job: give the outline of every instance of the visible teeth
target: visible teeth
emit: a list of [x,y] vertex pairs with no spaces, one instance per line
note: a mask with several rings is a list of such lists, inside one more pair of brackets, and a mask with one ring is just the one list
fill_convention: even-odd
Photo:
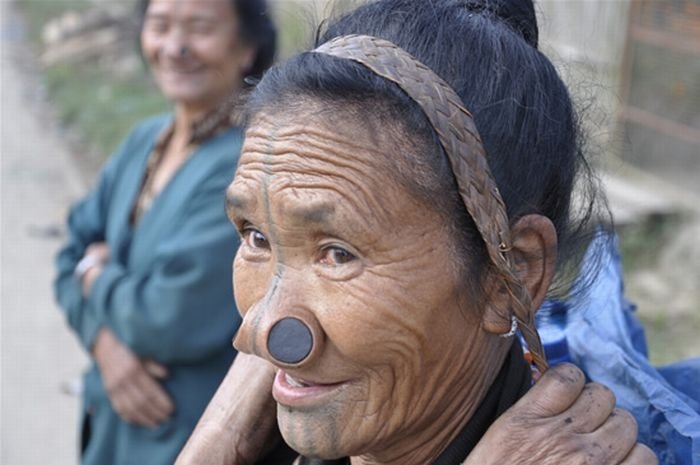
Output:
[[295,387],[307,387],[305,384],[301,382],[290,376],[290,375],[285,373],[285,378],[287,383],[292,386]]

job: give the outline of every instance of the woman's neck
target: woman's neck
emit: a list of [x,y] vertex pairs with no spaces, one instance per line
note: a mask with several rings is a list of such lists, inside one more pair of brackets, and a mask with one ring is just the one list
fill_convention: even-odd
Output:
[[[501,367],[508,352],[507,348],[503,349],[495,349],[491,352],[492,356],[473,357],[472,362],[476,364],[468,370],[472,373],[483,373],[483,376],[473,377],[474,382],[469,386],[450,392],[450,407],[442,409],[430,422],[430,426],[419,430],[415,434],[407,435],[399,441],[376,454],[370,454],[351,458],[351,465],[424,465],[434,463],[440,455],[462,431],[473,416],[498,374],[498,370],[493,370],[494,366]],[[449,383],[458,388],[460,383]]]
[[190,135],[193,125],[231,99],[238,95],[240,91],[240,86],[236,85],[228,89],[226,93],[222,94],[218,97],[196,103],[178,102],[175,105],[175,134]]
[[213,107],[195,107],[178,104],[175,108],[174,130],[173,134],[174,138],[187,140],[191,137],[194,124],[199,121],[209,112],[213,110]]

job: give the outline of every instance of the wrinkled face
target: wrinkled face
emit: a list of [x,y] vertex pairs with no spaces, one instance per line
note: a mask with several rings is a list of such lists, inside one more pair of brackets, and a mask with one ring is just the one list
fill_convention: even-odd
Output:
[[252,55],[251,48],[240,41],[238,19],[230,0],[150,0],[141,36],[142,50],[157,83],[163,93],[174,102],[200,106],[212,106],[237,88],[245,71],[250,67]]
[[[440,217],[393,181],[386,156],[404,156],[399,149],[369,123],[350,120],[330,121],[309,109],[301,123],[289,115],[258,115],[247,131],[237,175],[227,191],[228,213],[242,235],[242,243],[234,262],[235,299],[244,321],[235,342],[238,349],[266,358],[280,367],[272,391],[278,405],[278,421],[285,440],[300,453],[327,458],[381,452],[430,430],[463,396],[473,395],[469,384],[482,375],[469,360],[481,360],[485,345],[476,310],[453,268],[450,241]],[[287,363],[275,357],[273,329],[278,321],[290,317],[304,324],[312,336],[313,348],[302,361]],[[305,344],[305,334],[291,332],[288,336]]]

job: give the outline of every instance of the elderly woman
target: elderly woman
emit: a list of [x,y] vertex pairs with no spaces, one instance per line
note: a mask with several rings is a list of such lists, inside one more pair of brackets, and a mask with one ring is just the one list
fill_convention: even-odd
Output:
[[[236,175],[227,193],[228,213],[243,239],[234,262],[235,297],[243,319],[234,346],[271,362],[277,368],[272,387],[280,430],[286,442],[303,455],[296,463],[410,464],[458,464],[464,462],[492,423],[530,389],[532,377],[516,334],[521,332],[538,372],[547,368],[532,320],[559,271],[570,268],[578,237],[589,218],[571,210],[572,189],[584,165],[576,117],[567,90],[548,59],[537,50],[537,29],[533,6],[530,2],[388,0],[372,2],[341,18],[324,32],[316,48],[269,70],[250,99],[251,118]],[[590,463],[654,463],[647,449],[609,442],[608,438],[637,434],[626,416],[604,414],[575,427],[598,441],[583,457]],[[570,428],[573,417],[561,418],[560,429]],[[585,395],[578,408],[586,411]]]
[[260,75],[274,59],[275,31],[263,0],[153,0],[142,2],[141,49],[159,88],[174,104],[174,113],[149,119],[138,125],[108,162],[95,189],[73,207],[68,222],[68,241],[57,257],[56,296],[73,330],[95,362],[85,377],[82,462],[86,464],[171,464],[236,355],[230,341],[240,321],[233,305],[229,271],[238,240],[224,213],[222,195],[233,174],[243,133],[230,116],[246,76]]

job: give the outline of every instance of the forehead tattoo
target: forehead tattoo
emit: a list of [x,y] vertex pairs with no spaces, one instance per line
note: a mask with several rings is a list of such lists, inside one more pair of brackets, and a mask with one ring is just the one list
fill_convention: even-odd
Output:
[[[278,243],[277,233],[272,222],[272,215],[269,194],[269,186],[273,175],[271,167],[274,155],[272,145],[280,129],[277,124],[271,124],[265,136],[266,142],[262,160],[263,167],[261,181],[262,187],[261,192],[264,217],[269,226],[268,239],[271,243]],[[277,267],[270,283],[262,305],[267,307],[273,299],[277,292],[282,277],[284,272],[284,259],[281,249],[278,253]],[[254,334],[262,330],[261,326],[262,322],[263,312],[255,312],[252,328]],[[232,203],[239,203],[242,207],[246,203],[245,200],[237,196],[232,196]],[[253,338],[253,353],[258,353],[257,338]]]
[[[284,317],[273,324],[269,331],[266,343],[268,352],[279,362],[291,364],[299,363],[308,357],[313,349],[314,343],[313,333],[307,325],[296,317]],[[273,157],[279,157],[284,155],[274,153],[273,144],[280,134],[280,126],[276,124],[271,124],[264,137],[265,141],[262,156],[262,174],[260,178],[263,213],[267,226],[268,241],[272,244],[279,244],[279,240],[272,216],[272,209],[269,189],[274,176],[273,163]],[[331,204],[322,204],[307,206],[297,206],[288,210],[289,214],[307,222],[324,222],[333,210]],[[284,252],[281,247],[277,247],[276,268],[261,305],[266,308],[273,304],[273,300],[278,292],[279,286],[286,272]],[[251,325],[253,333],[258,333],[263,330],[263,310],[256,313]],[[258,352],[257,342],[259,338],[253,338],[253,351]],[[246,202],[242,199],[233,197],[233,202]]]
[[[315,345],[314,333],[306,322],[296,316],[284,317],[273,323],[267,335],[266,345],[270,355],[280,363],[293,365],[303,362],[311,353]],[[273,220],[273,209],[270,188],[273,182],[275,157],[286,156],[275,149],[275,142],[283,136],[280,124],[275,124],[265,121],[267,126],[256,137],[262,138],[259,151],[261,155],[261,173],[257,178],[260,184],[259,194],[262,198],[262,212],[266,225],[269,244],[280,244],[278,231]],[[329,201],[317,201],[299,205],[294,203],[285,209],[284,215],[302,223],[328,224],[335,211],[335,205]],[[263,314],[265,309],[274,304],[274,299],[286,272],[284,252],[282,247],[276,247],[276,268],[263,299],[260,303],[263,307],[256,313],[251,323],[251,329],[255,334],[264,330]],[[234,194],[230,198],[230,205],[244,205],[248,201]],[[258,338],[253,338],[253,350],[258,351]]]

